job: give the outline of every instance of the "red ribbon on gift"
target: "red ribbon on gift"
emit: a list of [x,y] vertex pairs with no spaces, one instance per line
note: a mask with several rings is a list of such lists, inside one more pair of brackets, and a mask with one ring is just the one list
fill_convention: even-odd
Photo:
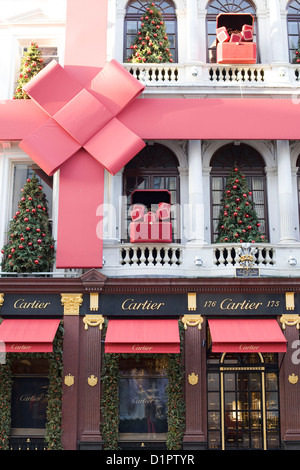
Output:
[[117,61],[112,60],[84,87],[75,80],[55,61],[51,62],[24,87],[29,96],[48,114],[49,119],[21,141],[20,146],[48,175],[53,175],[59,168],[60,172],[59,195],[59,211],[57,253],[57,267],[102,267],[102,229],[97,227],[96,216],[104,215],[97,208],[103,201],[104,168],[114,175],[146,145],[143,140],[118,120],[118,114],[144,90],[144,86],[129,73]]

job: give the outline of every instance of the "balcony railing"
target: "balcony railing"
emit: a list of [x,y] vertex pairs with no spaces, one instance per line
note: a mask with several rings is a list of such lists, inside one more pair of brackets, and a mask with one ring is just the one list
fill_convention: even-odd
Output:
[[134,77],[143,82],[148,87],[166,86],[171,87],[185,86],[226,86],[269,87],[298,87],[300,80],[300,66],[291,64],[281,65],[255,64],[251,65],[230,65],[208,64],[200,63],[195,65],[177,64],[131,64],[125,63],[124,66]]
[[[154,275],[188,277],[231,277],[236,275],[236,268],[243,267],[241,249],[241,244],[198,244],[194,243],[180,244],[129,244],[104,244],[104,261],[103,274],[110,276],[127,276]],[[253,246],[254,252],[251,266],[259,269],[261,276],[268,276],[295,277],[300,275],[300,244],[294,243],[285,245],[259,244]]]

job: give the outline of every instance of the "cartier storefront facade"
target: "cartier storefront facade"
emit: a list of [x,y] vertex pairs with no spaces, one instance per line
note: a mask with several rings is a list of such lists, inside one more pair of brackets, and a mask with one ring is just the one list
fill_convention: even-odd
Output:
[[[119,279],[107,278],[95,270],[89,270],[79,278],[68,279],[2,278],[1,283],[1,314],[0,337],[2,348],[1,370],[9,374],[12,385],[10,391],[0,390],[1,397],[5,396],[10,408],[10,428],[7,448],[52,448],[59,448],[67,450],[146,449],[169,450],[300,449],[299,374],[299,324],[298,301],[300,283],[298,279],[224,279],[220,282],[216,279]],[[58,407],[49,409],[57,396],[60,400]],[[53,433],[57,426],[61,431],[57,434]],[[60,353],[62,367],[58,367]],[[0,386],[5,387],[1,376]]]

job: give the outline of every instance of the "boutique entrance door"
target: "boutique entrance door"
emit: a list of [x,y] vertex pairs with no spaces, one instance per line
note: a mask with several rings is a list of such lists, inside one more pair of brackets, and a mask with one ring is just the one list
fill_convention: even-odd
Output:
[[219,355],[218,365],[208,365],[208,448],[213,449],[231,450],[236,449],[252,449],[263,450],[280,448],[279,407],[278,375],[275,355],[247,354],[240,356],[236,354]]

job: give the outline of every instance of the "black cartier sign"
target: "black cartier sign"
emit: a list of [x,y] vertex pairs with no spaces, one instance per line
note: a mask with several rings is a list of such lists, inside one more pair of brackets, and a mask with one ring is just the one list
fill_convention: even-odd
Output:
[[280,315],[287,312],[285,298],[285,294],[240,294],[236,293],[216,294],[197,294],[196,310],[188,310],[188,294],[171,294],[141,295],[143,294],[111,295],[99,294],[99,311],[105,316],[120,316],[124,317],[133,316],[180,316],[188,314],[200,314],[204,316],[231,316],[240,315],[244,316],[261,315]]
[[185,314],[187,309],[187,296],[185,295],[160,294],[152,295],[131,294],[123,295],[99,295],[99,311],[101,311],[103,315],[112,316],[179,316]]
[[221,294],[201,295],[197,296],[197,309],[204,315],[219,315],[223,316],[230,315],[280,315],[286,312],[285,294],[239,294],[229,293],[227,294]]
[[44,316],[59,317],[63,315],[63,307],[61,303],[61,296],[56,294],[43,295],[35,294],[5,294],[3,304],[0,310],[0,314],[3,316]]

